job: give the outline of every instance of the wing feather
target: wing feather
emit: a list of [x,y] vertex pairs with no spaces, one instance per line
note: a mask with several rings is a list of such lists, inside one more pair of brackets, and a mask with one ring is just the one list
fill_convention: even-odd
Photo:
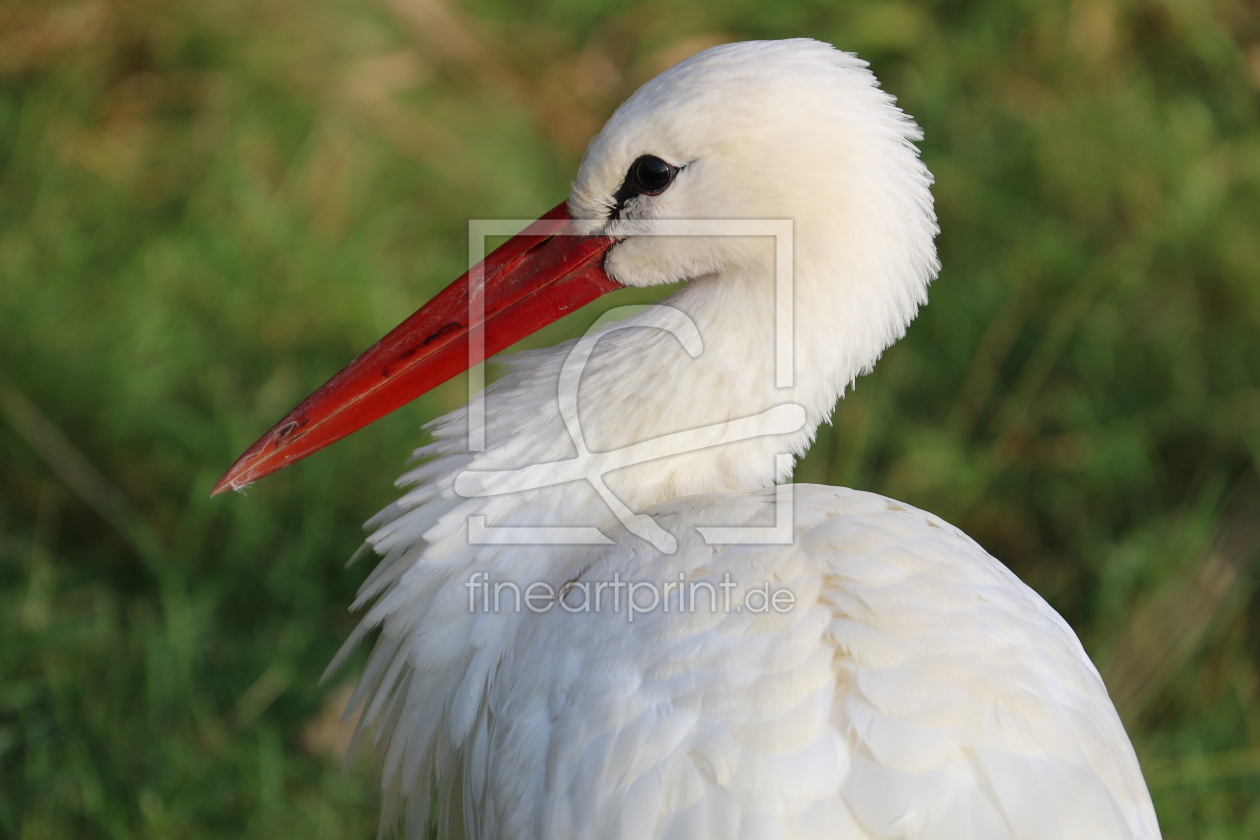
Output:
[[[1160,836],[1135,758],[1103,685],[1072,632],[1043,601],[963,534],[930,515],[870,494],[828,488],[797,487],[797,537],[793,546],[709,546],[694,538],[669,559],[609,547],[578,558],[587,578],[644,580],[735,581],[734,603],[764,584],[792,589],[797,601],[790,613],[695,609],[639,613],[553,613],[527,617],[489,685],[481,709],[485,742],[469,767],[497,816],[495,837],[716,838],[996,838],[1083,840]],[[755,496],[681,500],[656,516],[691,525],[758,515],[766,500]]]

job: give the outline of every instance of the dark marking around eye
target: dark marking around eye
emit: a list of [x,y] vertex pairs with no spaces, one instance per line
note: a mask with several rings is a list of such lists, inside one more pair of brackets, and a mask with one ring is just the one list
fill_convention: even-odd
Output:
[[613,197],[613,205],[609,214],[609,220],[619,219],[622,212],[629,201],[640,196],[652,196],[661,194],[672,184],[677,175],[685,166],[674,166],[654,155],[642,155],[631,164],[621,185]]

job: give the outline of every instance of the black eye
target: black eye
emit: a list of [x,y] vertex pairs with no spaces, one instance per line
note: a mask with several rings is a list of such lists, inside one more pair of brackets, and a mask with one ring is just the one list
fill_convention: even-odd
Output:
[[670,186],[680,169],[653,155],[642,155],[631,164],[623,182],[612,198],[608,219],[618,219],[629,201],[639,196],[653,196],[661,194]]
[[651,155],[644,155],[635,160],[631,165],[627,175],[626,184],[634,193],[642,195],[659,195],[671,184],[678,170],[658,157]]

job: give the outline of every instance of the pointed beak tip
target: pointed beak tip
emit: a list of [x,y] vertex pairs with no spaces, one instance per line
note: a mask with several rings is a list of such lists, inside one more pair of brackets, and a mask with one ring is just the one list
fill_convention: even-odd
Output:
[[233,475],[233,471],[228,471],[216,484],[213,488],[210,497],[212,498],[231,490],[243,490],[250,485],[251,482],[239,482]]
[[280,468],[283,464],[267,469],[260,470],[261,463],[252,448],[238,459],[219,479],[214,486],[210,494],[211,498],[230,491],[243,491],[250,486],[259,478],[271,472]]

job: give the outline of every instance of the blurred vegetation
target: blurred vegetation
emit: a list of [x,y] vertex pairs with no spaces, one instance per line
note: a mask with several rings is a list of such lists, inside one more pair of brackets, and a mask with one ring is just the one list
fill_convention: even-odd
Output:
[[[321,688],[318,677],[354,621],[344,610],[366,566],[345,567],[363,521],[385,503],[422,421],[462,401],[459,381],[239,497],[207,498],[215,477],[285,410],[462,270],[468,217],[529,217],[559,201],[590,134],[634,86],[693,51],[729,39],[810,35],[859,52],[926,130],[924,157],[936,176],[944,270],[911,334],[847,397],[797,477],[880,491],[955,521],[1048,598],[1077,629],[1106,677],[1140,754],[1168,838],[1260,838],[1260,615],[1255,478],[1260,462],[1260,7],[1252,0],[967,0],[932,2],[731,1],[473,0],[213,0],[8,1],[0,10],[0,835],[18,837],[372,837],[376,803],[370,768],[339,771],[334,682]],[[561,324],[537,341],[551,341],[582,324]]]

